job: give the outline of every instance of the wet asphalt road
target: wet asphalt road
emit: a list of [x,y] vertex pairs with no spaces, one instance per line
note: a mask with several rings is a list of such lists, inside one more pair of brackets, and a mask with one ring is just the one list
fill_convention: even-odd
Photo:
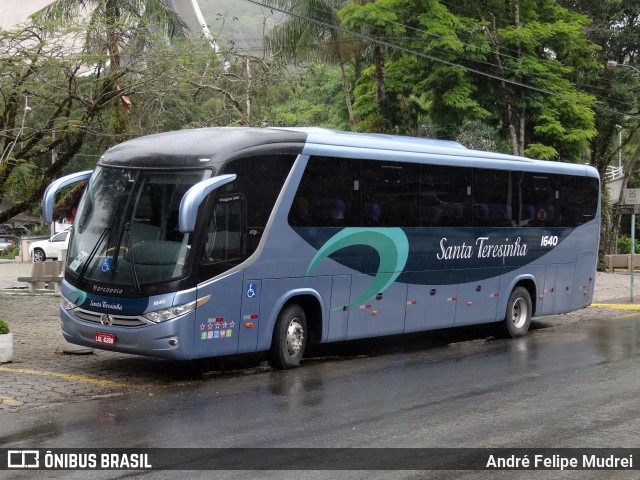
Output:
[[[203,369],[198,380],[162,389],[57,406],[53,416],[50,410],[3,414],[0,429],[0,447],[44,448],[67,447],[572,447],[638,447],[640,424],[640,315],[612,311],[608,317],[536,330],[520,340],[494,339],[469,331],[410,338],[377,340],[322,350],[301,368],[279,373],[260,367],[234,371]],[[480,478],[479,472],[341,472],[249,472],[186,472],[181,478]],[[501,472],[502,478],[633,478],[626,472]],[[116,472],[30,472],[5,478],[121,478]],[[172,478],[173,472],[150,472],[139,474],[127,473],[124,478]],[[429,338],[432,345],[424,346],[424,338]]]

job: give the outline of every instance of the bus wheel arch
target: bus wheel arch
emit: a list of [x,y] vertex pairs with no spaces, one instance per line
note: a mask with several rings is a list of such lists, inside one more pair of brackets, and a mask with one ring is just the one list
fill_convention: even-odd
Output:
[[271,346],[268,352],[268,362],[274,368],[280,370],[294,368],[299,366],[307,345],[319,342],[322,334],[322,312],[318,299],[312,295],[300,295],[291,298],[282,306],[276,318],[273,331]]
[[535,298],[535,287],[532,288],[526,281],[517,283],[511,292],[507,303],[504,321],[502,323],[503,329],[506,336],[514,338],[524,336],[528,331],[534,312],[534,305],[533,298]]

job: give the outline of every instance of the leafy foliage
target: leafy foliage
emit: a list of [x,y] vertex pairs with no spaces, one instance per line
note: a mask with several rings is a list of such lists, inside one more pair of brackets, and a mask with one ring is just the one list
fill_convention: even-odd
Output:
[[[623,235],[618,238],[617,243],[617,252],[620,254],[629,254],[631,251],[631,239],[627,236]],[[640,240],[636,239],[635,244],[634,253],[636,254],[640,253]]]
[[295,84],[292,93],[290,84],[278,90],[274,105],[266,109],[262,114],[266,125],[279,126],[321,126],[343,130],[348,127],[348,120],[344,107],[344,95],[341,84],[341,76],[339,70],[325,65],[317,65],[292,77]]

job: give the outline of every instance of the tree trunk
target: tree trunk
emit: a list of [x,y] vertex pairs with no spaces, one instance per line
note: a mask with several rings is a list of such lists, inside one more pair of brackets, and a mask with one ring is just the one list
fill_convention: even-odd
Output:
[[120,19],[119,8],[118,10],[117,0],[107,0],[106,8],[107,40],[107,47],[109,54],[111,66],[110,67],[112,71],[120,68],[120,61],[121,59],[118,44],[120,37],[118,32]]
[[243,123],[247,126],[249,126],[251,121],[251,97],[252,79],[250,65],[250,60],[248,57],[246,60],[247,81],[246,90],[246,95],[245,104],[246,106],[244,114],[244,119]]
[[388,133],[392,130],[390,111],[386,90],[385,81],[385,74],[384,57],[381,46],[376,43],[373,48],[373,60],[375,69],[376,97],[376,101],[379,127],[382,131]]
[[345,101],[348,114],[349,130],[354,131],[356,123],[356,120],[353,112],[352,99],[350,91],[349,79],[346,73],[345,65],[341,57],[339,57],[339,65],[341,72],[344,95],[345,95]]
[[[497,84],[502,108],[502,118],[510,140],[513,155],[520,155],[521,148],[519,138],[523,135],[524,127],[523,118],[519,123],[514,112],[514,108],[506,82],[501,81]],[[500,51],[500,46],[497,35],[497,27],[495,17],[491,14],[492,20],[493,30],[486,29],[487,35],[494,51],[494,55],[500,78],[506,78],[506,74],[502,62]]]

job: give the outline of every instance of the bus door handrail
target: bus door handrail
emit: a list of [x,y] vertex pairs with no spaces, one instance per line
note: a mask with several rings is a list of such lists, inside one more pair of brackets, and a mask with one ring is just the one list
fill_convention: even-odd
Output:
[[235,181],[237,174],[226,174],[207,179],[199,182],[190,188],[182,197],[179,209],[179,229],[181,233],[189,233],[194,231],[197,215],[198,208],[210,192],[226,184]]
[[77,183],[88,178],[92,175],[93,171],[87,171],[77,172],[60,178],[51,183],[46,189],[43,196],[43,213],[44,221],[49,224],[53,222],[53,213],[55,202],[55,196],[56,192],[65,187],[72,184]]

